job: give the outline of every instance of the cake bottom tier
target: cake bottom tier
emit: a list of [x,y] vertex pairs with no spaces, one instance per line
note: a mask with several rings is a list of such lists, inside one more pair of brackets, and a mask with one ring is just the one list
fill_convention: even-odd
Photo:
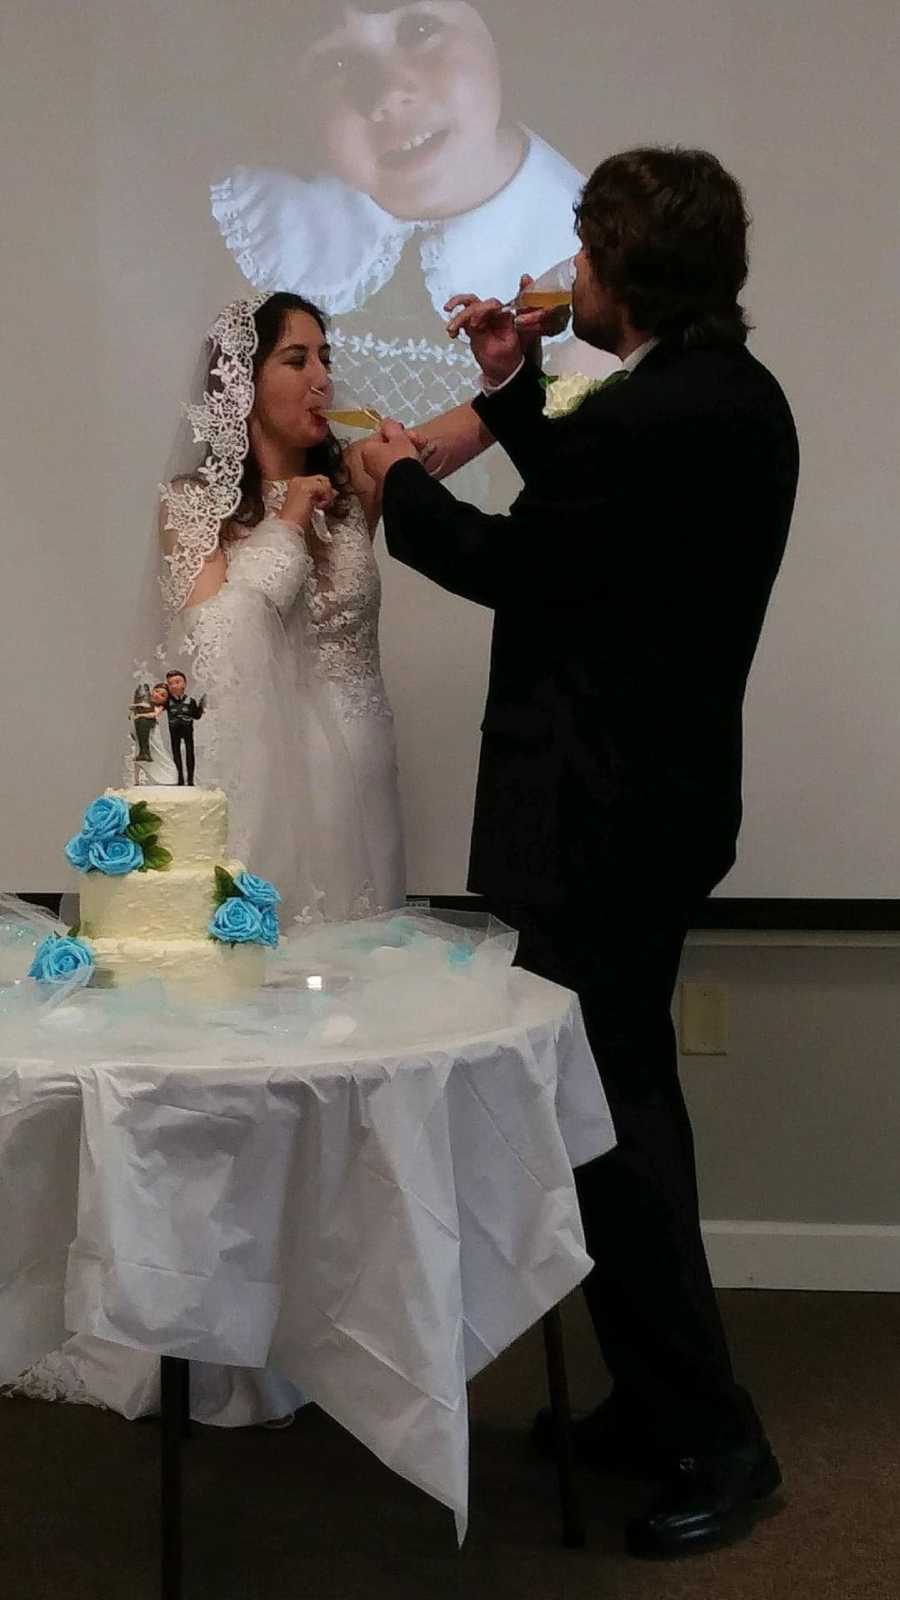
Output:
[[96,966],[94,981],[101,988],[154,979],[176,985],[199,998],[221,998],[260,988],[265,974],[265,949],[259,945],[239,944],[232,946],[210,939],[169,939],[164,941],[134,938],[110,939],[99,938],[90,940]]

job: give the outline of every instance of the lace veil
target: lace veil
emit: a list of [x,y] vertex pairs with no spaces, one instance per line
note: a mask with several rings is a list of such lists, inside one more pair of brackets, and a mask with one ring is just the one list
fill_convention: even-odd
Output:
[[[208,329],[193,366],[173,440],[163,471],[134,608],[129,670],[133,685],[152,684],[170,667],[169,637],[172,621],[185,604],[205,562],[216,552],[223,522],[238,508],[244,462],[249,449],[248,420],[254,401],[253,360],[258,344],[254,312],[270,296],[260,291],[227,305]],[[134,777],[130,737],[125,748],[125,777],[131,783]]]
[[269,296],[261,293],[235,300],[222,310],[208,331],[191,398],[183,408],[183,421],[164,483],[160,484],[163,567],[160,583],[164,602],[171,613],[181,610],[204,564],[217,550],[221,527],[239,508],[244,463],[249,450],[248,421],[254,402],[253,360],[258,344],[254,314]]

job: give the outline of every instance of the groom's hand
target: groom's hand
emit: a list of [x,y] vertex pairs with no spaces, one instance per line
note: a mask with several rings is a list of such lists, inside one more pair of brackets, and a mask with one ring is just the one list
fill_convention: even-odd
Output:
[[519,331],[514,310],[501,304],[497,299],[482,300],[471,294],[461,294],[451,297],[444,309],[451,314],[447,327],[448,336],[455,340],[463,331],[469,338],[473,355],[489,383],[493,385],[504,383],[521,364],[527,352],[527,348]]
[[364,471],[380,486],[392,466],[401,459],[420,460],[420,454],[415,438],[408,433],[400,423],[388,419],[383,422],[380,431],[362,444],[361,455]]
[[[560,321],[560,313],[543,310],[518,310],[514,302],[504,305],[495,299],[481,300],[474,295],[462,294],[451,297],[444,309],[451,314],[447,328],[448,336],[456,339],[463,330],[470,339],[472,351],[489,384],[495,386],[503,383],[514,374],[525,358],[541,365],[541,338],[553,336],[563,331],[568,320],[568,311]],[[527,274],[520,278],[519,294],[530,287],[534,280]]]

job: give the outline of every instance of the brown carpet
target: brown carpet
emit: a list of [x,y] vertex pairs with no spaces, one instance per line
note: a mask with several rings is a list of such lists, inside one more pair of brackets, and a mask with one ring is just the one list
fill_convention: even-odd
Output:
[[[527,1440],[528,1419],[544,1398],[541,1340],[533,1333],[514,1347],[473,1385],[472,1528],[462,1555],[456,1553],[450,1515],[379,1465],[360,1445],[312,1407],[286,1432],[197,1429],[187,1447],[187,1534],[185,1600],[568,1600],[856,1600],[897,1600],[900,1595],[900,1296],[745,1292],[722,1295],[739,1374],[752,1388],[785,1471],[784,1505],[739,1546],[674,1562],[641,1564],[621,1553],[621,1522],[643,1499],[643,1490],[586,1474],[581,1479],[589,1517],[589,1549],[579,1553],[560,1549],[553,1469],[533,1458]],[[17,1400],[0,1402],[0,1593],[11,1600],[153,1600],[157,1593],[158,1430],[154,1422],[132,1424],[92,1409]],[[603,1375],[579,1298],[566,1306],[567,1347],[574,1402],[584,1408],[604,1390]]]

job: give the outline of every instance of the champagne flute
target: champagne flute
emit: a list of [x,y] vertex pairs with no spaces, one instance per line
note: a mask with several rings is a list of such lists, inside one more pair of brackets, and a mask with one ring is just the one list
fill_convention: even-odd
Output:
[[516,296],[509,304],[511,309],[518,311],[539,311],[559,310],[571,307],[575,273],[575,257],[569,257],[549,268]]
[[[370,434],[380,432],[385,419],[379,410],[360,401],[350,384],[342,380],[333,380],[329,382],[328,405],[322,407],[320,413],[328,422],[360,434]],[[438,448],[436,441],[430,440],[420,444],[414,435],[413,440],[421,462],[426,466]],[[314,519],[321,517],[321,512],[315,511]]]
[[363,432],[377,431],[381,427],[383,420],[381,413],[373,407],[365,404],[358,399],[349,383],[341,380],[332,381],[328,407],[323,409],[321,414],[331,423]]

